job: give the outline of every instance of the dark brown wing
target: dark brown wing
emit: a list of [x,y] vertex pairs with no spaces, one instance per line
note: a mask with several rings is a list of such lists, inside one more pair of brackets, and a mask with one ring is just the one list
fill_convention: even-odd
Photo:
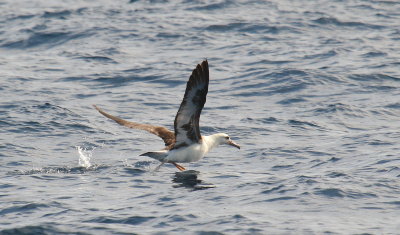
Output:
[[179,109],[175,118],[174,125],[175,134],[176,142],[174,148],[178,148],[184,146],[194,143],[198,143],[200,141],[201,137],[199,126],[199,121],[200,115],[206,101],[206,97],[208,92],[209,76],[209,72],[208,63],[206,59],[200,66],[199,63],[193,71],[187,83],[185,94]]
[[101,109],[95,105],[93,105],[93,107],[106,117],[113,120],[119,124],[123,126],[124,126],[135,129],[144,130],[156,135],[163,139],[163,142],[164,140],[166,146],[169,146],[175,143],[175,134],[171,131],[164,127],[159,126],[155,126],[146,124],[142,124],[128,121],[122,119],[109,114],[105,112]]

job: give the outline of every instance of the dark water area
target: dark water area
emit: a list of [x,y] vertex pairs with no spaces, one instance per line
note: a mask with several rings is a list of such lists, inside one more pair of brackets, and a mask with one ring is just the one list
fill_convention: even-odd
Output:
[[[0,234],[311,234],[399,234],[400,228],[400,53],[400,2],[371,0],[333,1],[184,1],[153,0],[95,1],[6,1],[0,3]],[[188,170],[180,173],[174,166],[166,165],[154,173],[158,163],[139,154],[161,149],[164,142],[151,134],[122,127],[100,115],[91,105],[96,104],[113,114],[129,120],[173,128],[173,121],[184,93],[185,85],[193,68],[205,58],[209,61],[211,78],[207,100],[200,122],[202,135],[224,132],[242,146],[241,150],[222,146],[212,151],[201,161],[184,165]]]

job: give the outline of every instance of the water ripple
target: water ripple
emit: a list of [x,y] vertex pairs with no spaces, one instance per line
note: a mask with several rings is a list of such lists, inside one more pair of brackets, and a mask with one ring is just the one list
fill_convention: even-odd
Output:
[[52,47],[63,44],[67,42],[72,40],[91,36],[91,34],[87,33],[62,32],[33,32],[30,36],[24,39],[17,40],[15,41],[7,42],[0,44],[0,47],[14,49],[27,49],[31,48],[44,46],[47,48]]

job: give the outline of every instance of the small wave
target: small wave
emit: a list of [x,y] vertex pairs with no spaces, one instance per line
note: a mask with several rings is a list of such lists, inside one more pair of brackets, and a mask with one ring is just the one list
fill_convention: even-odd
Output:
[[296,103],[306,102],[307,100],[303,98],[286,98],[288,99],[284,99],[278,102],[278,104],[287,105],[293,104]]
[[[200,11],[198,10],[205,11],[210,11],[222,9],[225,9],[233,5],[234,1],[231,1],[227,0],[229,1],[224,1],[217,3],[213,3],[200,6],[191,7],[187,8],[187,10]],[[190,2],[192,4],[193,2],[191,1],[187,1]]]
[[130,175],[137,175],[142,174],[147,172],[146,170],[139,168],[131,168],[127,167],[123,169],[126,170],[124,171]]
[[334,50],[330,50],[326,52],[313,54],[304,56],[303,59],[319,59],[316,61],[319,61],[321,59],[325,59],[336,56],[338,53]]
[[73,76],[71,77],[66,77],[60,78],[59,82],[83,82],[90,81],[91,79],[90,77],[80,76]]
[[235,83],[237,86],[237,92],[232,95],[245,97],[252,96],[262,96],[281,95],[284,93],[294,93],[305,89],[315,81],[308,79],[310,75],[306,72],[301,70],[290,69],[286,69],[279,72],[269,73],[261,72],[257,72],[257,75],[253,72],[245,75],[245,77],[249,77],[249,79],[243,79]]
[[84,119],[78,114],[66,108],[46,102],[27,106],[19,107],[19,111],[25,115],[29,116],[28,120],[24,119],[6,119],[8,126],[10,132],[17,133],[35,133],[41,137],[48,136],[65,136],[66,132],[75,133],[78,131],[82,131],[86,133],[93,133],[94,129],[88,124],[86,119]]
[[265,202],[272,202],[281,201],[285,201],[290,200],[297,199],[297,197],[287,196],[281,196],[283,197],[278,197],[270,199],[265,200]]
[[283,190],[284,186],[285,185],[278,185],[280,186],[276,186],[270,189],[262,191],[261,193],[264,194],[281,193],[283,193],[287,191],[288,190]]
[[249,66],[250,67],[254,67],[256,65],[260,65],[265,66],[267,64],[277,65],[286,64],[294,62],[295,61],[287,60],[268,60],[264,59],[262,60],[246,63],[245,65]]
[[304,128],[309,127],[317,128],[321,128],[321,127],[313,122],[303,121],[291,119],[292,120],[288,120],[288,124],[294,127],[300,127]]
[[342,190],[335,188],[330,188],[326,189],[321,189],[316,191],[315,194],[324,196],[329,197],[339,197],[341,198],[345,196],[345,194]]
[[388,54],[383,52],[375,51],[373,52],[369,52],[362,55],[363,57],[367,58],[371,58],[378,57],[387,56]]
[[317,184],[318,182],[316,178],[314,177],[302,175],[301,174],[298,178],[299,183],[302,183],[310,185]]
[[225,24],[211,25],[205,28],[205,30],[219,32],[224,32],[238,29],[247,24],[244,23],[228,23],[230,24]]
[[278,34],[283,31],[297,32],[298,31],[294,28],[286,26],[281,26],[269,25],[266,23],[260,24],[241,22],[234,22],[236,23],[220,24],[216,24],[210,25],[203,29],[203,30],[215,32],[227,32],[234,31],[250,33],[259,33]]
[[393,103],[385,106],[386,108],[395,109],[400,109],[400,102],[396,102],[398,103]]
[[55,11],[53,12],[47,11],[44,13],[43,13],[42,17],[45,18],[56,18],[65,19],[66,17],[71,15],[73,13],[69,10],[64,10],[60,11]]
[[90,167],[45,167],[37,169],[25,170],[16,170],[8,173],[8,174],[13,175],[27,175],[46,174],[83,174],[87,172],[96,171],[103,168],[107,168],[106,166],[98,165],[93,165]]
[[324,107],[317,108],[312,111],[318,114],[316,115],[322,114],[339,113],[347,116],[356,117],[362,118],[368,115],[363,109],[360,109],[354,106],[342,103],[336,103],[332,104],[328,104]]
[[56,46],[67,42],[76,39],[90,36],[92,34],[85,32],[81,33],[67,32],[33,32],[28,38],[10,42],[6,42],[0,45],[0,47],[11,49],[25,49],[38,47],[42,46],[46,46],[48,48]]
[[[49,225],[38,225],[36,226],[25,226],[17,228],[13,228],[0,230],[0,234],[3,235],[17,235],[36,234],[71,234],[73,233],[66,232]],[[76,233],[79,234],[79,232]]]
[[370,193],[360,192],[350,191],[352,192],[348,192],[347,195],[350,198],[358,199],[369,198],[374,198],[379,197],[374,193]]
[[384,202],[384,203],[398,206],[400,207],[400,200],[398,201],[394,201]]
[[104,63],[109,63],[116,64],[117,62],[110,58],[105,56],[91,56],[90,55],[86,56],[76,57],[79,59],[81,59],[89,62],[92,61]]
[[122,218],[110,217],[101,216],[94,219],[86,221],[84,222],[94,223],[98,223],[117,224],[123,224],[138,225],[154,219],[157,217],[155,217],[149,216],[151,217],[137,216],[133,216],[125,218]]
[[95,79],[94,80],[94,81],[99,82],[112,87],[124,86],[134,82],[147,82],[160,79],[162,77],[159,75],[147,75],[140,76],[136,74],[137,75],[125,76],[121,76],[103,77],[99,77]]
[[276,165],[271,167],[271,170],[276,171],[280,171],[287,168],[294,168],[294,165],[292,164],[287,164],[283,165]]
[[349,76],[350,79],[358,81],[371,81],[375,82],[382,81],[400,81],[400,77],[396,77],[384,74],[377,73],[379,74],[353,74]]
[[327,174],[327,176],[333,178],[345,177],[348,176],[344,173],[340,172],[329,172],[331,173]]
[[315,23],[323,25],[329,25],[345,27],[356,27],[359,29],[381,29],[385,27],[383,26],[377,25],[360,22],[346,21],[341,21],[338,19],[334,17],[321,17],[312,21],[315,22]]
[[31,19],[35,17],[37,15],[31,14],[23,14],[19,15],[12,15],[9,19],[8,17],[7,21],[20,20]]
[[278,119],[274,117],[260,118],[252,118],[248,117],[248,118],[241,119],[241,122],[257,123],[266,124],[271,124],[279,122],[279,120]]
[[335,197],[343,198],[344,197],[354,198],[358,199],[365,198],[377,197],[377,195],[373,193],[367,193],[352,191],[346,192],[342,190],[335,188],[329,188],[325,189],[320,189],[315,192],[315,194],[324,196],[332,198]]
[[49,206],[50,205],[39,203],[30,203],[28,204],[16,206],[13,206],[3,209],[0,211],[0,215],[5,215],[11,213],[20,212],[25,211],[34,210],[38,208],[48,208]]
[[173,33],[161,32],[157,34],[156,33],[156,37],[167,39],[176,39],[182,37],[182,35],[181,34]]

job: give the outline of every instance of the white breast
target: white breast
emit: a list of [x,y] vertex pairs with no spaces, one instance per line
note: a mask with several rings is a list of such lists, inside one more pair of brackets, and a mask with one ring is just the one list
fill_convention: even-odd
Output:
[[203,158],[208,149],[206,145],[202,144],[198,143],[200,144],[194,144],[190,145],[187,147],[183,147],[175,150],[171,150],[166,158],[166,160],[175,162],[179,163],[192,162],[198,161]]

